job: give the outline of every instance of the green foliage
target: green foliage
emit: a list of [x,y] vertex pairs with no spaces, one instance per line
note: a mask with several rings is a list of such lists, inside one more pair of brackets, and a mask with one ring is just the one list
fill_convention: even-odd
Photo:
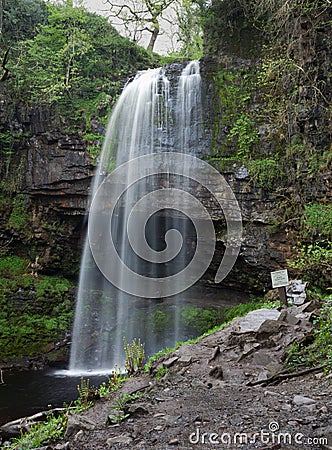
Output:
[[330,285],[332,273],[332,241],[327,240],[307,244],[301,243],[295,248],[295,254],[292,260],[287,261],[290,267],[297,270],[304,279],[313,283],[313,284],[322,288],[326,288]]
[[178,30],[178,41],[180,42],[181,46],[180,50],[175,54],[173,56],[183,57],[191,60],[200,59],[203,55],[203,36],[201,18],[201,11],[198,4],[190,0],[183,0],[179,3],[175,3],[174,7],[177,20]]
[[7,256],[3,258],[0,258],[0,272],[2,277],[5,277],[12,278],[26,274],[29,265],[29,261],[25,259],[21,258],[17,256]]
[[160,366],[155,375],[155,378],[158,380],[162,378],[166,375],[167,371],[167,368],[164,366]]
[[86,133],[84,136],[88,143],[87,149],[94,160],[96,161],[101,152],[102,144],[104,140],[104,136],[100,135],[97,135],[93,133]]
[[145,359],[145,355],[144,344],[138,339],[134,338],[131,343],[127,343],[126,337],[123,338],[124,345],[124,349],[126,357],[125,364],[126,371],[129,376],[133,375],[137,371],[141,371],[144,366]]
[[45,345],[57,339],[61,339],[64,332],[68,330],[71,324],[73,314],[71,284],[68,280],[59,277],[45,276],[37,277],[30,275],[29,261],[15,256],[7,256],[0,259],[0,343],[0,359],[9,359],[39,354],[44,351]]
[[29,221],[29,217],[27,211],[27,205],[26,207],[27,201],[26,196],[22,194],[18,194],[14,199],[12,205],[12,210],[8,222],[8,226],[16,230],[25,230],[28,225]]
[[81,411],[85,411],[83,410],[87,409],[93,405],[93,400],[94,400],[100,397],[99,395],[98,388],[95,387],[90,385],[90,381],[89,379],[85,379],[82,377],[80,381],[80,385],[77,386],[77,388],[79,396],[75,403],[75,407],[79,409]]
[[18,42],[8,63],[9,68],[14,77],[8,80],[17,97],[32,105],[44,103],[55,106],[55,111],[68,121],[73,132],[75,125],[80,130],[82,125],[90,127],[90,120],[93,115],[106,116],[118,93],[129,73],[153,64],[151,55],[118,34],[105,18],[88,12],[82,7],[73,7],[68,3],[61,5],[47,4],[48,12],[47,22],[39,24],[33,37]]
[[220,121],[217,122],[213,131],[213,135],[214,157],[225,158],[234,158],[238,160],[248,159],[254,152],[259,141],[259,135],[257,127],[257,119],[254,113],[250,108],[256,88],[256,73],[254,69],[246,69],[241,72],[222,66],[221,65],[215,77],[216,99],[219,109]]
[[326,300],[322,308],[318,317],[314,322],[315,327],[313,334],[313,338],[311,342],[296,343],[291,346],[288,355],[288,364],[292,367],[296,367],[299,365],[304,365],[310,367],[314,367],[322,365],[325,366],[325,371],[328,373],[332,372],[332,335],[331,331],[332,327],[332,297],[330,296],[328,300]]
[[320,265],[324,266],[325,265],[331,267],[332,261],[332,242],[328,241],[323,242],[315,243],[305,246],[300,246],[298,250],[298,258],[290,265],[293,267],[305,270],[315,270]]
[[229,130],[228,137],[228,141],[233,142],[234,138],[238,149],[237,153],[239,157],[248,156],[253,147],[258,142],[259,138],[258,132],[254,125],[252,121],[247,115],[244,114],[237,118],[232,128]]
[[254,185],[265,189],[270,190],[274,189],[277,183],[281,184],[284,178],[284,171],[277,154],[273,157],[261,159],[250,160],[247,164],[251,179]]
[[126,378],[121,372],[120,368],[116,367],[115,367],[112,372],[112,376],[108,378],[108,383],[104,382],[99,386],[98,391],[99,394],[101,398],[106,397],[108,397],[110,394],[119,389],[119,388],[126,379]]
[[332,205],[328,204],[315,203],[310,205],[305,205],[304,215],[304,219],[303,224],[307,234],[317,238],[332,237]]
[[220,324],[221,320],[220,313],[220,309],[211,308],[209,309],[204,309],[197,307],[185,306],[180,309],[180,322],[186,327],[193,330],[195,334],[201,334],[214,327],[219,324]]
[[3,10],[2,23],[3,26],[1,31],[0,38],[4,44],[9,46],[19,40],[32,38],[35,34],[37,25],[46,21],[48,13],[46,3],[40,0],[7,0],[2,3]]
[[57,416],[50,414],[45,423],[36,424],[31,427],[31,431],[27,434],[23,435],[19,438],[15,438],[10,445],[6,448],[9,450],[15,450],[19,449],[24,450],[32,449],[41,447],[43,445],[49,444],[55,442],[63,437],[66,426],[67,420],[67,415],[61,415]]

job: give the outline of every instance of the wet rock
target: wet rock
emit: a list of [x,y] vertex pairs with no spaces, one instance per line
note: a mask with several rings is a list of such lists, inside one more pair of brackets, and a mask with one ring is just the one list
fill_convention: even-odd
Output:
[[268,372],[269,371],[265,370],[261,372],[260,372],[258,376],[258,381],[263,381],[268,379]]
[[127,410],[131,417],[135,416],[136,417],[149,414],[149,412],[145,404],[134,404],[129,407],[128,410]]
[[178,364],[183,365],[181,366],[186,366],[190,365],[192,361],[192,357],[190,356],[185,356],[185,355],[179,358],[181,359],[178,360]]
[[83,430],[80,430],[74,437],[74,441],[78,441],[82,439],[84,435],[84,434]]
[[244,358],[247,356],[251,355],[254,352],[260,347],[260,344],[257,342],[254,342],[250,343],[246,343],[244,344],[243,351],[239,358],[237,362],[239,362]]
[[316,401],[308,397],[307,397],[300,395],[295,395],[293,399],[293,401],[294,405],[299,406],[303,406],[312,405],[316,403]]
[[302,283],[302,280],[291,280],[288,286],[286,287],[287,301],[294,305],[302,305],[305,303],[306,299],[306,294],[305,290],[307,285],[307,283]]
[[175,362],[179,360],[179,357],[177,356],[173,356],[175,357],[172,357],[165,361],[163,361],[163,365],[165,368],[169,368],[173,365],[174,365]]
[[107,445],[111,447],[112,446],[118,444],[130,444],[133,440],[131,436],[126,434],[124,434],[110,438],[106,441]]
[[220,347],[218,346],[217,345],[214,349],[213,353],[211,357],[208,361],[209,362],[211,362],[215,360],[220,353]]
[[277,310],[273,309],[267,309],[263,308],[258,310],[250,312],[240,323],[240,333],[257,332],[266,320],[270,320],[277,321],[279,318],[281,313]]
[[290,313],[288,310],[283,310],[280,315],[279,320],[280,321],[286,322],[288,324],[293,325],[297,325],[300,321],[301,319],[295,315]]
[[216,366],[211,369],[209,373],[210,376],[216,379],[223,379],[223,371],[222,367],[218,366]]
[[57,444],[54,448],[54,450],[70,450],[70,444],[71,443],[67,442],[63,444]]
[[[266,319],[259,328],[257,332],[257,338],[262,339],[266,339],[268,336],[273,335],[277,335],[285,326],[286,325],[278,320],[268,319]],[[276,337],[275,341],[277,341],[282,337],[281,333],[280,335]]]
[[73,415],[69,415],[68,418],[67,425],[64,437],[67,439],[72,436],[77,434],[80,430],[92,430],[96,428],[97,424],[91,420],[83,416]]
[[236,170],[235,174],[235,178],[239,180],[243,180],[249,177],[249,172],[247,168],[243,165],[237,170]]

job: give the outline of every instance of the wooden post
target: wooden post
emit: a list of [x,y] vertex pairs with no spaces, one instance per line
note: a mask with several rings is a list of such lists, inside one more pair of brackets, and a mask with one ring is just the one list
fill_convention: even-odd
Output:
[[287,309],[288,305],[287,300],[286,287],[279,287],[278,290],[278,292],[282,307],[286,307]]

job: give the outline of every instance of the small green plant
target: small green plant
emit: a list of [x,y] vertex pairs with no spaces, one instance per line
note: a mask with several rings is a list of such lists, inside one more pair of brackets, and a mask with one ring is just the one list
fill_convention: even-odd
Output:
[[133,375],[137,371],[143,370],[145,359],[145,353],[144,344],[138,339],[134,338],[130,344],[128,343],[126,337],[123,338],[125,355],[126,355],[125,366],[127,373],[129,376]]
[[[294,248],[295,254],[293,258],[287,261],[289,266],[290,267],[297,270],[304,279],[311,282],[315,285],[324,289],[326,289],[330,284],[332,269],[332,241],[326,240],[324,241],[319,241],[309,244],[301,244],[300,242],[296,248]],[[319,279],[317,276],[317,272],[320,274]]]
[[143,393],[137,392],[136,393],[130,394],[124,394],[120,393],[116,399],[114,401],[112,410],[115,411],[115,414],[110,414],[108,417],[109,421],[117,423],[122,421],[128,417],[129,417],[129,414],[125,411],[127,404],[141,397]]
[[9,450],[15,450],[20,449],[24,450],[38,448],[44,445],[49,444],[58,440],[62,438],[66,427],[67,419],[67,415],[63,414],[56,417],[54,414],[50,414],[45,423],[33,425],[30,432],[18,438],[13,439],[12,443],[6,448]]
[[284,173],[278,155],[273,158],[257,159],[248,162],[248,168],[252,182],[256,186],[267,189],[273,189],[278,181],[279,182],[283,179]]
[[28,273],[29,269],[29,261],[25,259],[21,258],[17,256],[7,256],[0,259],[0,272],[2,277],[14,278],[17,276],[21,276]]
[[118,389],[124,381],[126,379],[121,372],[121,369],[116,366],[115,366],[112,372],[112,376],[108,378],[108,382],[103,382],[99,387],[98,391],[100,398],[105,397],[110,395],[110,394]]
[[22,194],[18,194],[14,199],[11,213],[8,222],[8,226],[13,229],[18,230],[26,231],[26,228],[28,225],[29,218],[26,209],[26,197]]
[[92,406],[94,400],[100,398],[99,391],[95,386],[90,386],[90,380],[82,377],[81,382],[77,387],[78,392],[79,396],[77,400],[77,406],[81,406],[82,410],[90,408],[90,406]]
[[158,380],[162,378],[166,375],[167,371],[167,368],[165,366],[161,366],[157,371],[155,375],[155,378]]
[[241,115],[236,121],[233,126],[230,130],[228,134],[228,140],[230,141],[236,137],[238,150],[236,154],[240,157],[247,156],[259,139],[258,131],[254,127],[253,122],[245,115]]
[[314,367],[324,365],[326,373],[332,372],[332,335],[331,331],[332,327],[332,296],[327,300],[324,304],[320,311],[319,317],[314,322],[315,327],[313,333],[312,339],[303,343],[296,343],[291,346],[288,353],[288,365],[295,368],[299,365],[304,365],[308,367]]
[[328,237],[332,238],[332,206],[327,204],[320,204],[316,203],[314,204],[305,206],[304,217],[304,226],[306,234],[313,236],[317,236],[320,238]]

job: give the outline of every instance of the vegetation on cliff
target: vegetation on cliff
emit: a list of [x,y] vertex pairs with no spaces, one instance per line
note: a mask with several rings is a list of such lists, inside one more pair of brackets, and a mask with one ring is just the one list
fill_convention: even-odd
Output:
[[15,358],[23,358],[42,354],[45,350],[46,345],[52,343],[50,350],[55,346],[55,342],[63,340],[70,325],[73,314],[73,299],[74,285],[66,279],[52,276],[38,276],[35,270],[27,260],[14,256],[7,256],[0,259],[0,342],[0,360],[9,360]]
[[281,235],[286,236],[288,266],[293,276],[301,276],[308,281],[325,289],[330,287],[332,271],[332,215],[330,183],[332,164],[330,116],[331,112],[331,77],[330,73],[332,32],[331,21],[331,6],[329,1],[291,1],[215,0],[205,11],[205,53],[215,60],[216,69],[214,74],[215,102],[212,163],[223,170],[243,166],[248,170],[248,183],[251,189],[259,190],[262,196],[275,204],[273,214],[270,218],[272,239]]

